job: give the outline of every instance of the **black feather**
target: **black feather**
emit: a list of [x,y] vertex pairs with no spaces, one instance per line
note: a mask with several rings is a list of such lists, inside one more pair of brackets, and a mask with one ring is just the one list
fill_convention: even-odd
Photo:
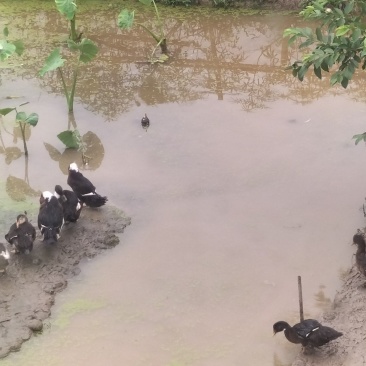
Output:
[[40,206],[38,217],[38,226],[40,230],[43,237],[44,242],[51,244],[57,242],[60,233],[63,225],[63,210],[61,205],[56,197],[53,195],[49,198],[45,198],[43,202]]

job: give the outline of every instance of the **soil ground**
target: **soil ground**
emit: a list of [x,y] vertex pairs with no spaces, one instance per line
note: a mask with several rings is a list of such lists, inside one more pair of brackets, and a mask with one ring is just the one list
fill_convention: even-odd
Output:
[[343,333],[343,336],[318,349],[308,354],[301,352],[295,361],[291,366],[366,366],[366,360],[366,286],[365,288],[366,278],[361,275],[355,265],[347,273],[341,288],[337,293],[334,300],[332,309],[324,313],[321,319],[317,319],[324,325],[329,326]]
[[[23,342],[29,339],[34,332],[38,332],[42,330],[44,320],[49,317],[56,293],[62,291],[67,285],[68,279],[80,273],[79,263],[82,259],[93,257],[105,250],[116,246],[119,242],[119,237],[115,234],[122,233],[125,227],[130,224],[130,219],[124,215],[122,211],[110,206],[105,206],[98,209],[84,208],[77,223],[65,225],[62,230],[61,237],[55,245],[44,245],[38,236],[35,242],[33,251],[27,255],[15,254],[11,256],[9,265],[5,274],[0,276],[0,358],[7,356],[10,352],[19,350]],[[33,224],[37,222],[36,218],[28,217]]]

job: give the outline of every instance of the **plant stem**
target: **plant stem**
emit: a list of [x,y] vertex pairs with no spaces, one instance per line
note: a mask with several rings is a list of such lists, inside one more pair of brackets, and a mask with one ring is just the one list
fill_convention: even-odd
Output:
[[59,66],[57,69],[61,78],[64,91],[67,101],[68,107],[70,103],[69,102],[70,99],[66,84],[63,76],[62,70]]
[[144,25],[140,23],[138,23],[136,24],[140,26],[144,29],[152,36],[157,43],[160,41],[160,38],[157,36],[149,29]]
[[154,0],[152,0],[152,2],[154,6],[157,17],[158,24],[160,31],[161,36],[160,38],[164,37],[163,36],[163,27],[160,17],[158,10],[158,9]]
[[78,38],[76,31],[76,16],[75,13],[73,19],[70,20],[71,34],[70,33],[71,39],[75,42],[77,42]]
[[26,142],[25,134],[25,130],[26,124],[22,122],[19,121],[19,124],[22,136],[24,148],[24,152],[26,157],[28,157],[28,152]]
[[79,64],[79,60],[74,71],[73,76],[73,82],[69,98],[68,107],[69,105],[69,112],[73,112],[73,105],[75,92],[77,79],[78,70]]

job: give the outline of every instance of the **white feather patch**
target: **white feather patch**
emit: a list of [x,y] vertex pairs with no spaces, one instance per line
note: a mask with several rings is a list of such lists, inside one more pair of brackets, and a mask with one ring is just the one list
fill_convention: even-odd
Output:
[[70,170],[72,170],[78,172],[79,170],[77,164],[74,162],[70,164],[69,169]]
[[49,191],[44,191],[42,194],[42,196],[46,199],[50,200],[50,198],[54,195]]
[[6,259],[9,259],[10,258],[10,254],[6,249],[4,252],[3,250],[0,254],[2,256]]
[[91,196],[96,195],[96,193],[91,192],[89,193],[81,195],[83,196]]

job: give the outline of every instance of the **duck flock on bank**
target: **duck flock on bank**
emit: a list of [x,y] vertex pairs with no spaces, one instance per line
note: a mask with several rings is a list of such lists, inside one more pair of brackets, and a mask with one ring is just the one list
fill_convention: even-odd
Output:
[[[39,202],[40,204],[38,216],[38,228],[45,244],[52,244],[56,243],[60,236],[63,225],[71,222],[76,223],[79,218],[84,205],[95,208],[102,206],[108,201],[107,197],[98,194],[94,185],[80,173],[76,162],[69,165],[67,183],[73,190],[63,190],[60,185],[56,185],[52,194],[50,191],[45,191],[41,194]],[[21,254],[27,254],[31,252],[33,248],[33,244],[36,238],[36,229],[28,220],[26,212],[17,216],[16,221],[10,228],[4,239],[10,244],[12,249],[9,251],[5,245],[0,242],[0,273],[4,273],[9,263],[10,253]]]
[[[108,199],[98,194],[94,185],[80,172],[76,163],[72,163],[69,167],[67,183],[73,190],[63,190],[60,185],[56,185],[53,193],[45,190],[40,197],[40,205],[38,217],[38,227],[45,243],[50,244],[56,243],[60,235],[63,225],[71,222],[76,223],[79,218],[84,205],[91,207],[99,207],[105,205]],[[286,321],[278,321],[273,326],[274,334],[283,331],[287,340],[295,344],[300,344],[304,347],[320,347],[344,335],[331,327],[324,326],[314,319],[305,319],[291,327]],[[10,252],[22,254],[31,252],[36,238],[36,228],[29,222],[26,213],[17,216],[16,221],[10,228],[4,239],[14,248]],[[353,244],[357,245],[356,258],[356,265],[360,273],[366,277],[366,243],[364,235],[359,231],[353,237]],[[0,243],[0,273],[4,273],[9,262],[10,253],[4,244]],[[149,120],[145,114],[142,121],[148,124]]]

